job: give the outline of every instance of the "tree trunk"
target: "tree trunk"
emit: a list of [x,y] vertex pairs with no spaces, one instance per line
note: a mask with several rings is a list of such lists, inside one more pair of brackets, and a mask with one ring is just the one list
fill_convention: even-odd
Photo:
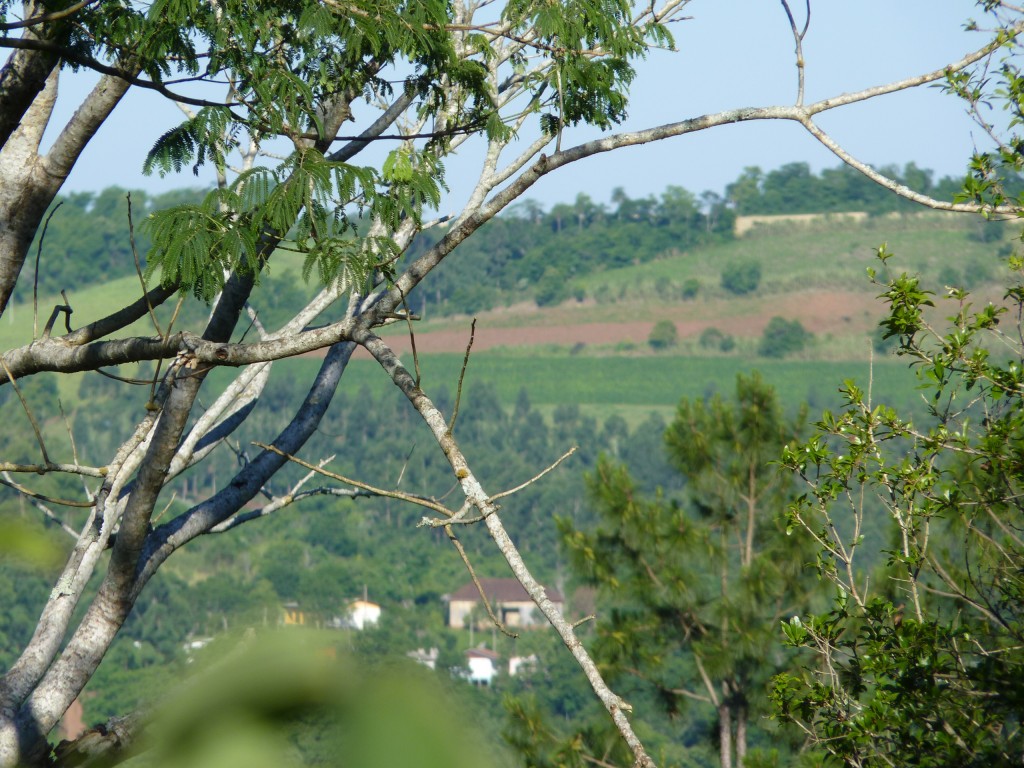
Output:
[[[58,64],[58,57],[54,52],[23,49],[14,51],[0,71],[0,149],[4,146],[15,131],[45,85],[51,73]],[[35,2],[24,2],[22,12],[26,19],[48,9]],[[40,37],[36,33],[39,27],[28,27],[23,30],[22,39],[39,41]]]
[[731,713],[728,704],[723,702],[718,706],[719,722],[720,756],[720,768],[732,768],[732,738]]
[[[45,738],[92,676],[152,573],[141,568],[141,557],[150,536],[152,514],[206,371],[187,372],[171,379],[169,391],[129,496],[120,515],[118,532],[106,574],[83,619],[62,651],[37,649],[32,641],[9,673],[0,679],[0,767],[46,764],[49,749]],[[231,276],[214,309],[204,337],[213,341],[228,340],[253,286],[254,278]],[[118,498],[98,502],[97,509],[108,504],[119,507]],[[11,671],[18,670],[21,684],[12,687]]]
[[58,88],[58,71],[54,68],[16,128],[0,150],[0,177],[4,182],[0,189],[0,317],[6,308],[27,256],[33,239],[49,207],[86,145],[129,88],[127,81],[109,76],[102,77],[61,132],[45,157],[38,154],[44,131],[49,123]]
[[737,768],[743,768],[747,749],[747,728],[748,714],[747,707],[745,702],[741,702],[737,707],[736,716],[736,737],[735,735],[736,746]]

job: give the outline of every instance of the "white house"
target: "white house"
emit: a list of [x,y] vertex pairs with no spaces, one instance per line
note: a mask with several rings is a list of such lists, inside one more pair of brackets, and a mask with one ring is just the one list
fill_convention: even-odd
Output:
[[495,652],[484,648],[472,648],[467,650],[465,655],[469,671],[467,679],[472,683],[478,685],[490,685],[498,670],[499,655]]
[[354,601],[349,605],[347,615],[348,625],[360,631],[371,625],[377,624],[380,618],[381,612],[381,607],[377,604],[364,599]]

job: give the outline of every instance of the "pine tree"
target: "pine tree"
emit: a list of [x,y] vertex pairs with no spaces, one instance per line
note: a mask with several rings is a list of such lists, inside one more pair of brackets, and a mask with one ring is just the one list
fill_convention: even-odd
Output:
[[809,559],[803,538],[787,536],[782,516],[794,485],[771,461],[797,436],[803,414],[791,421],[784,416],[774,390],[755,374],[737,377],[735,397],[729,402],[717,396],[709,402],[682,400],[664,438],[670,461],[687,482],[682,499],[640,496],[627,468],[603,457],[590,483],[602,520],[596,532],[583,532],[563,523],[563,537],[577,573],[598,590],[599,657],[620,677],[630,676],[650,691],[669,714],[675,714],[686,701],[697,702],[710,720],[715,720],[721,768],[744,764],[756,713],[764,707],[766,681],[786,660],[778,648],[778,621],[806,607],[813,594],[813,577],[805,566]]

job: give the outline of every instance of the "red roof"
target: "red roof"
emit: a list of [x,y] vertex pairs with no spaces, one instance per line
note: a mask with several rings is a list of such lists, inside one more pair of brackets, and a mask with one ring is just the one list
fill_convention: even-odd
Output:
[[497,652],[484,648],[470,648],[465,651],[466,657],[483,658],[489,659],[493,661],[497,660],[501,657]]
[[[491,603],[528,602],[533,600],[516,578],[485,578],[480,580],[480,584]],[[469,582],[450,596],[450,600],[465,601],[478,601],[480,596],[475,584]],[[563,602],[563,598],[558,591],[545,587],[545,592],[549,600],[553,602]]]

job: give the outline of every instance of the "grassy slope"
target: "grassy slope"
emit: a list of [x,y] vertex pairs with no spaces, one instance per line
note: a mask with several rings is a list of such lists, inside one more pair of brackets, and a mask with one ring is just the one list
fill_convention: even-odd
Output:
[[615,289],[667,281],[680,283],[689,277],[700,280],[705,291],[719,292],[718,282],[721,266],[732,261],[753,258],[761,262],[763,271],[762,291],[775,292],[829,287],[866,288],[866,267],[875,265],[875,250],[884,243],[896,255],[892,263],[896,269],[935,275],[943,264],[952,264],[995,267],[997,246],[970,238],[979,225],[975,220],[954,216],[922,214],[910,217],[873,219],[862,223],[842,222],[817,225],[777,225],[756,230],[741,239],[642,265],[587,276],[579,281],[586,289],[595,290],[603,284]]

